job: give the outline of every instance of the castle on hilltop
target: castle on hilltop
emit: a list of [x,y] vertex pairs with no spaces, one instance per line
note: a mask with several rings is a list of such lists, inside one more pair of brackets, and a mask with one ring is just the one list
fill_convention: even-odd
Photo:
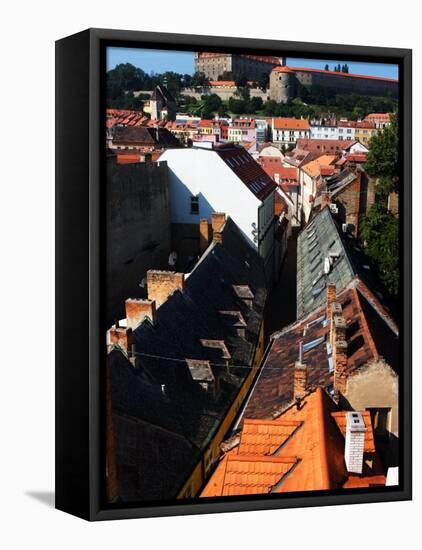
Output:
[[[263,74],[269,74],[269,88],[265,92],[257,88],[251,88],[251,97],[261,97],[264,101],[270,99],[280,102],[285,102],[298,96],[300,87],[320,86],[338,93],[355,93],[363,95],[398,97],[398,80],[373,76],[352,74],[334,71],[308,68],[287,67],[285,57],[263,56],[244,54],[197,52],[195,56],[195,71],[204,73],[211,83],[201,93],[214,93],[218,95],[224,100],[235,94],[236,90],[235,82],[218,80],[225,72],[234,75],[244,74],[251,84]],[[193,89],[188,95],[195,95]]]
[[283,66],[276,66],[271,70],[269,85],[269,98],[278,102],[285,102],[297,96],[299,87],[302,86],[309,88],[312,86],[319,86],[330,89],[337,93],[355,93],[363,95],[398,97],[398,80],[372,76],[352,74],[332,71],[307,68],[299,68]]
[[195,52],[195,72],[199,72],[204,73],[209,80],[216,80],[224,73],[229,72],[233,75],[242,74],[247,75],[249,80],[257,79],[264,74],[269,74],[275,66],[285,66],[285,57],[264,56],[244,54],[217,53],[211,52]]

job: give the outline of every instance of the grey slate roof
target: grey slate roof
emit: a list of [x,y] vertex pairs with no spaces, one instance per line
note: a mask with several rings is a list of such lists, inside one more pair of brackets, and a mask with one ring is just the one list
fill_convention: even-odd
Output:
[[[345,288],[355,276],[355,271],[344,246],[342,239],[328,207],[325,207],[298,236],[297,249],[297,319],[310,313],[325,302],[325,288],[328,283],[335,283],[338,292]],[[329,274],[325,274],[325,265],[330,262]]]
[[137,127],[127,126],[114,126],[113,145],[120,144],[124,145],[127,144],[142,146],[171,147],[180,147],[180,143],[174,135],[170,131],[165,128],[156,128],[141,126]]
[[[139,363],[138,369],[127,367],[124,372],[116,369],[116,357],[109,354],[112,405],[115,420],[121,490],[121,494],[125,500],[144,500],[174,498],[191,471],[200,454],[218,428],[252,365],[261,327],[267,294],[263,260],[232,220],[228,218],[222,230],[223,242],[211,245],[186,280],[184,290],[175,292],[157,309],[157,318],[154,324],[146,320],[133,331],[134,341]],[[220,378],[220,394],[214,399],[194,380]],[[221,349],[202,345],[201,340],[222,340],[230,353],[229,368],[226,367]],[[233,290],[233,285],[248,285],[253,296],[251,307]],[[210,361],[210,371],[206,368],[189,368],[188,360]],[[131,446],[126,438],[129,425],[136,427]],[[225,312],[238,312],[242,317],[235,316],[235,323],[227,321]],[[236,325],[240,325],[245,332],[245,337],[239,335]],[[151,475],[137,475],[137,469]],[[159,463],[159,473],[153,474]],[[130,364],[121,352],[113,352],[119,354]],[[172,451],[176,444],[177,454]]]

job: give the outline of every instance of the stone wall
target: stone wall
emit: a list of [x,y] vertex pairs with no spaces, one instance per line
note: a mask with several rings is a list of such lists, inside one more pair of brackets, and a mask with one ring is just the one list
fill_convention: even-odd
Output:
[[153,162],[118,165],[112,157],[107,162],[107,221],[106,238],[107,274],[107,296],[106,313],[108,323],[124,316],[125,299],[129,297],[145,298],[145,292],[139,285],[149,269],[167,269],[171,240],[168,188],[168,168],[166,162]]

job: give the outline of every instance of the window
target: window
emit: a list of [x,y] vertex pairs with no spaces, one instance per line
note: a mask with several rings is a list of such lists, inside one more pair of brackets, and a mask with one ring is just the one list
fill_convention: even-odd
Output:
[[197,196],[191,196],[190,201],[190,212],[192,215],[196,215],[199,214],[199,197]]

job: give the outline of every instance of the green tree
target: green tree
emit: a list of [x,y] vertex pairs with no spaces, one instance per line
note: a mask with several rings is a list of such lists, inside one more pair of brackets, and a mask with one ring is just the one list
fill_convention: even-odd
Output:
[[394,115],[391,125],[371,138],[369,145],[370,148],[364,168],[367,174],[372,177],[377,179],[376,191],[380,200],[386,201],[389,193],[393,191],[398,191],[398,186],[400,170],[399,159],[399,150],[398,127],[397,117]]
[[203,72],[195,72],[191,79],[191,83],[190,81],[191,86],[195,87],[200,86],[205,86],[209,85],[209,82],[207,78]]
[[385,206],[377,202],[375,202],[361,222],[360,227],[360,236],[365,252],[369,259],[372,267],[376,273],[386,290],[393,296],[397,296],[399,288],[399,220],[389,212]]
[[238,99],[231,97],[228,103],[228,107],[229,111],[235,114],[242,114],[246,112],[247,104],[247,102],[241,99]]
[[204,101],[202,115],[205,118],[212,118],[212,114],[220,112],[223,105],[221,98],[216,94],[211,94],[203,97]]

